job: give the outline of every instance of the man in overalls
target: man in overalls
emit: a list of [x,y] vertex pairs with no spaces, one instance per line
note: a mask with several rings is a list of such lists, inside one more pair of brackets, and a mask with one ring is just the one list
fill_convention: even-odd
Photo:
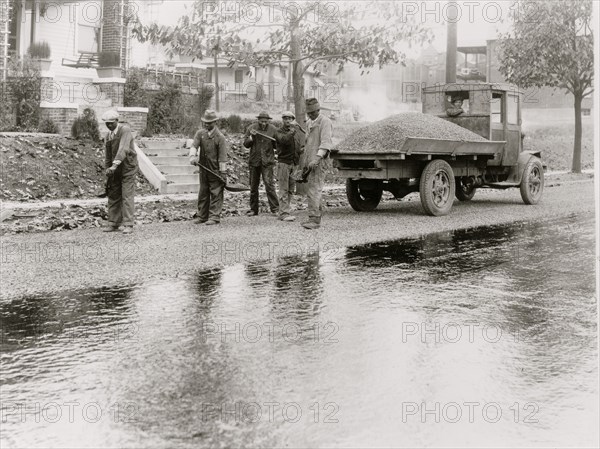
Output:
[[103,114],[102,119],[109,131],[105,139],[105,164],[107,180],[108,212],[109,227],[104,228],[103,232],[113,232],[118,231],[119,227],[123,226],[123,234],[129,234],[133,232],[134,218],[134,197],[136,177],[138,169],[137,155],[131,130],[127,125],[119,122],[119,114],[112,109]]
[[322,212],[321,200],[325,174],[325,169],[323,159],[329,158],[329,153],[333,146],[332,138],[333,128],[331,120],[320,113],[320,106],[316,98],[311,98],[306,100],[306,112],[309,119],[306,124],[307,128],[307,136],[305,144],[304,159],[304,167],[310,169],[307,181],[308,183],[307,187],[308,213],[308,221],[300,224],[306,229],[317,229],[320,227]]
[[[227,174],[226,170],[228,147],[224,136],[216,126],[217,116],[213,110],[206,110],[202,120],[204,128],[196,132],[189,154],[189,160],[192,165],[199,165],[199,176],[198,217],[194,223],[209,225],[215,225],[220,223],[224,194],[223,195]],[[202,167],[205,167],[214,172],[219,172],[221,179]]]

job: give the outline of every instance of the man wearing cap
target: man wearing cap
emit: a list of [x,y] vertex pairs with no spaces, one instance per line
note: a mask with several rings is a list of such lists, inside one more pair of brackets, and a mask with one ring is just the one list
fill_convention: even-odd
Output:
[[316,229],[320,227],[322,212],[321,200],[325,174],[324,159],[328,159],[329,153],[333,146],[332,140],[333,128],[331,120],[320,113],[320,106],[316,98],[311,98],[306,100],[306,112],[309,119],[306,124],[307,128],[307,135],[305,147],[305,153],[304,164],[310,171],[307,181],[308,221],[302,223],[302,226],[307,229]]
[[272,119],[267,112],[263,111],[257,116],[258,122],[253,124],[248,127],[243,145],[250,149],[249,162],[250,187],[251,191],[250,196],[250,208],[245,215],[252,216],[258,215],[259,205],[259,195],[258,190],[261,177],[264,183],[270,209],[272,213],[278,214],[279,210],[279,206],[276,192],[274,184],[275,149],[276,145],[275,136],[277,129],[268,121]]
[[102,119],[109,131],[105,139],[105,164],[107,180],[108,212],[108,218],[109,226],[105,228],[103,232],[116,232],[122,224],[124,234],[129,234],[133,232],[134,218],[134,196],[136,176],[138,169],[137,155],[135,149],[133,136],[130,127],[119,122],[119,114],[112,109],[103,114]]
[[[215,225],[220,223],[223,200],[223,193],[227,175],[226,169],[228,148],[224,136],[216,126],[217,116],[214,110],[207,110],[201,119],[204,128],[196,132],[189,154],[190,164],[199,166],[199,180],[200,184],[198,198],[198,218],[194,221],[198,224]],[[214,172],[219,172],[221,179],[203,168],[204,167]]]
[[303,134],[298,125],[294,123],[295,119],[295,115],[290,111],[284,111],[281,116],[283,123],[275,135],[276,141],[278,160],[277,174],[279,195],[279,207],[280,212],[279,219],[283,221],[294,221],[295,217],[290,214],[290,202],[294,179],[292,175],[299,162],[300,156],[303,150],[304,139]]

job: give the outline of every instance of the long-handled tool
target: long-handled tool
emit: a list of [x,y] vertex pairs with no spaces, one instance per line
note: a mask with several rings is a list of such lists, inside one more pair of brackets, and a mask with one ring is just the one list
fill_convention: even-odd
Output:
[[197,166],[205,170],[210,173],[216,177],[224,183],[224,189],[228,191],[235,192],[249,191],[250,189],[249,187],[242,184],[227,184],[227,182],[221,175],[199,163],[196,163]]
[[259,135],[268,139],[275,142],[277,140],[274,138],[264,134],[257,131],[255,131],[255,134]]

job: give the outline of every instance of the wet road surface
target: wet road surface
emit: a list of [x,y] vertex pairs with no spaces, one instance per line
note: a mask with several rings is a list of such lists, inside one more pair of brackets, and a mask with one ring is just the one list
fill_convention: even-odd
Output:
[[113,288],[83,290],[16,298],[0,304],[1,334],[1,447],[281,447],[456,446],[469,447],[508,446],[598,446],[597,330],[593,216],[586,215],[539,223],[498,226],[428,235],[424,238],[387,242],[205,270],[188,277]]

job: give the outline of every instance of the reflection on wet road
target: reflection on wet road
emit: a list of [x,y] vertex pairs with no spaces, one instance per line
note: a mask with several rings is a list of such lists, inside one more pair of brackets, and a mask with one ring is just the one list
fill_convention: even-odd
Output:
[[507,446],[598,445],[597,344],[593,217],[585,216],[544,223],[512,225],[432,235],[419,239],[383,243],[204,271],[188,278],[109,289],[85,290],[50,296],[25,297],[1,304],[1,447],[274,447],[459,446],[466,447]]

